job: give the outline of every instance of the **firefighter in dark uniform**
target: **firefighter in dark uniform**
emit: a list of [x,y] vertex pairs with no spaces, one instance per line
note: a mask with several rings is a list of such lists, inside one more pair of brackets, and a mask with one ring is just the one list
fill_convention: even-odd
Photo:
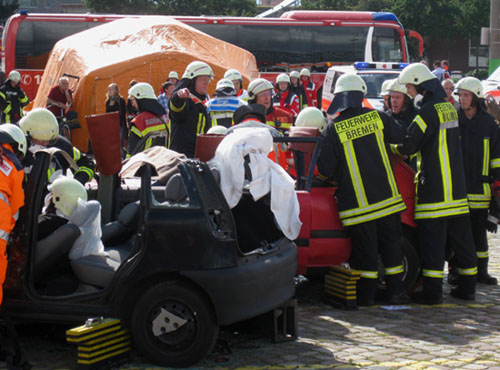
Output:
[[488,209],[492,200],[491,183],[497,193],[500,189],[500,130],[492,116],[487,111],[483,98],[481,82],[477,78],[467,77],[459,81],[456,86],[460,99],[460,107],[458,112],[465,173],[467,192],[469,203],[471,224],[477,258],[478,273],[477,282],[492,285],[497,285],[497,279],[488,274],[488,251],[487,228]]
[[9,73],[7,80],[0,88],[0,100],[1,122],[4,123],[16,123],[23,117],[23,109],[29,102],[29,100],[23,89],[19,86],[21,78],[20,72],[13,70]]
[[445,101],[446,94],[439,81],[426,66],[420,63],[413,63],[405,68],[397,80],[408,87],[413,85],[423,97],[421,109],[409,127],[402,145],[397,146],[395,150],[401,154],[410,155],[420,151],[421,157],[417,175],[417,192],[414,217],[418,224],[419,245],[422,259],[423,291],[415,294],[415,302],[427,304],[438,304],[442,302],[442,283],[446,244],[450,245],[454,252],[459,271],[459,286],[450,292],[453,297],[472,301],[475,297],[477,262],[471,228],[463,162],[458,115],[452,104]]
[[209,98],[207,94],[208,86],[214,75],[210,66],[206,63],[199,61],[194,61],[187,66],[182,78],[175,87],[169,102],[169,113],[171,121],[171,136],[169,148],[183,154],[190,158],[194,158],[195,152],[197,135],[206,133],[211,126],[211,120],[205,105]]
[[380,252],[385,268],[385,275],[387,284],[388,302],[392,304],[408,303],[410,299],[406,294],[402,282],[403,273],[402,256],[400,241],[402,236],[400,214],[406,207],[399,192],[386,148],[386,142],[398,143],[402,140],[402,132],[394,121],[384,113],[375,110],[362,107],[362,102],[367,89],[366,84],[358,75],[346,74],[340,77],[335,85],[334,98],[327,112],[333,115],[340,113],[322,132],[323,144],[318,161],[318,170],[323,177],[332,177],[338,185],[336,196],[338,201],[340,219],[351,239],[352,247],[350,262],[351,267],[362,272],[357,288],[358,305],[368,306],[373,304],[378,280],[378,257]]
[[[92,159],[82,153],[65,138],[59,135],[59,126],[56,117],[48,110],[44,108],[35,108],[26,115],[20,122],[20,126],[29,139],[28,150],[23,162],[25,173],[28,177],[35,158],[35,154],[37,150],[45,148],[57,148],[67,153],[80,168],[74,172],[74,178],[83,184],[92,180],[94,176],[95,164]],[[67,162],[60,153],[56,153],[53,158],[53,162],[50,167],[48,174],[49,178],[58,170],[66,171],[70,167]]]

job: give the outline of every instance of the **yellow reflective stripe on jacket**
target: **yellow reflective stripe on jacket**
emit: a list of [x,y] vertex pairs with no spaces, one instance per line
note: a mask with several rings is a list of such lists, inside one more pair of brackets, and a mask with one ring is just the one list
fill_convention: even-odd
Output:
[[205,132],[206,118],[204,114],[203,113],[199,113],[199,116],[197,125],[197,129],[196,133],[198,134],[202,134]]
[[478,258],[488,258],[489,256],[489,255],[488,251],[477,251],[476,254]]
[[[490,142],[489,138],[484,138],[483,141],[483,163],[482,176],[484,177],[488,177],[489,175],[490,149]],[[483,182],[483,193],[491,195],[491,191],[490,186],[487,182]]]
[[166,125],[163,123],[160,124],[148,127],[142,131],[142,136],[146,136],[148,134],[152,132],[163,131],[167,130],[166,129]]
[[[484,194],[467,194],[468,201],[471,208],[489,208],[490,203],[491,199],[491,193],[490,193],[486,195]],[[488,185],[488,189],[490,189],[489,187]]]
[[288,123],[280,122],[280,123],[279,127],[274,121],[267,121],[266,123],[272,127],[280,129],[288,129],[293,126],[293,123]]
[[79,167],[79,169],[74,173],[76,174],[80,172],[83,172],[87,174],[89,178],[88,181],[89,181],[93,178],[94,174],[94,171],[91,169],[87,167],[81,166],[83,167]]
[[398,146],[401,144],[390,144],[390,146],[389,146],[392,153],[401,155],[401,154],[398,149]]
[[169,101],[169,108],[174,112],[180,112],[185,108],[186,104],[186,102],[184,101],[181,107],[177,107],[174,105],[173,104],[171,98]]
[[354,216],[371,212],[393,205],[393,204],[402,202],[402,197],[398,194],[397,196],[372,204],[366,207],[353,209],[348,210],[339,212],[340,218]]
[[2,92],[0,90],[0,97],[4,99],[5,100],[6,99],[6,95]]
[[492,159],[490,162],[491,169],[492,168],[500,168],[500,159],[496,158],[497,159]]
[[401,273],[405,272],[404,271],[403,265],[398,265],[400,266],[390,267],[384,269],[385,275],[395,275]]
[[444,272],[441,270],[432,270],[424,269],[422,270],[422,274],[424,277],[439,278],[443,278],[444,276]]
[[376,279],[378,278],[378,271],[368,271],[358,270],[360,273],[361,278]]
[[456,207],[462,206],[468,204],[467,199],[459,199],[461,200],[456,200],[452,202],[444,202],[430,203],[418,204],[415,206],[416,212],[417,210],[428,211],[437,210]]
[[451,201],[453,192],[452,185],[452,180],[450,163],[448,147],[447,142],[447,130],[444,129],[439,131],[439,157],[441,172],[443,183],[442,182],[443,187],[444,201]]
[[132,132],[139,137],[142,137],[143,135],[142,133],[136,126],[132,125],[130,129],[131,133]]
[[398,188],[394,176],[389,158],[386,149],[383,137],[382,131],[377,131],[375,135],[379,149],[386,172],[387,177],[392,193],[392,197],[399,195]]
[[425,134],[427,127],[427,126],[425,122],[420,115],[418,115],[414,118],[414,122],[416,122],[423,134],[424,132]]
[[73,160],[76,162],[81,159],[81,152],[75,147],[73,147]]
[[367,199],[366,194],[362,180],[354,148],[352,141],[347,141],[343,143],[347,163],[354,190],[355,190],[357,200],[360,207],[365,207],[369,204]]
[[407,208],[401,199],[401,202],[391,207],[382,209],[382,210],[364,215],[359,216],[345,219],[341,219],[342,224],[345,226],[349,226],[359,224],[359,223],[372,221],[380,218],[388,216],[395,213],[404,211]]
[[469,213],[469,206],[467,200],[465,200],[465,204],[456,206],[448,207],[444,207],[440,209],[428,210],[418,210],[416,205],[414,216],[415,219],[436,218],[442,217],[455,216]]
[[472,268],[463,269],[465,268],[458,268],[458,273],[459,275],[472,276],[477,274],[477,267],[474,267]]
[[11,111],[12,107],[11,102],[8,102],[6,106],[6,108],[4,108],[3,112],[7,114],[8,113]]
[[20,104],[21,103],[25,103],[28,102],[28,98],[26,94],[25,97],[21,99],[19,99]]

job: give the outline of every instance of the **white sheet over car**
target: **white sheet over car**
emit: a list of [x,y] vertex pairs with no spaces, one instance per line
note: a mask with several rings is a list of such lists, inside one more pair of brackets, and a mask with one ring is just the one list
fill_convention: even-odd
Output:
[[279,226],[286,237],[292,240],[297,238],[302,224],[299,218],[300,207],[294,187],[294,181],[281,166],[275,163],[267,157],[273,146],[273,140],[269,130],[262,128],[241,128],[226,136],[217,148],[215,156],[208,164],[219,169],[221,177],[221,189],[230,207],[235,207],[241,198],[245,182],[244,156],[249,155],[250,161],[249,165],[253,179],[249,184],[249,190],[254,200],[258,200],[270,192],[271,196],[271,209]]

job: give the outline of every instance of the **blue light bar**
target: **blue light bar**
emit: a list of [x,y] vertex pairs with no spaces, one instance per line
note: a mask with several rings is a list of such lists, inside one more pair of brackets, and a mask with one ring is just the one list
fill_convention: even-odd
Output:
[[355,69],[366,69],[370,68],[370,63],[366,62],[355,62],[353,66],[354,66]]
[[397,18],[393,13],[385,12],[373,12],[372,15],[374,21],[394,21],[399,23],[399,22]]
[[399,68],[402,69],[404,69],[407,65],[408,67],[408,63],[399,63]]
[[19,11],[19,14],[23,16],[28,15],[29,11],[24,9],[23,9]]

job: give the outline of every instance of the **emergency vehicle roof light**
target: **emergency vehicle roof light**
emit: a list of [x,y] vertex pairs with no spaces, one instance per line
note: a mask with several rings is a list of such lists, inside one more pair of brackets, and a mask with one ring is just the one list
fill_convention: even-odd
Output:
[[354,64],[354,68],[357,69],[365,69],[370,68],[370,63],[366,62],[355,62]]
[[407,65],[408,67],[408,63],[399,63],[399,68],[402,69],[404,69]]
[[29,11],[24,9],[23,9],[19,11],[19,14],[23,16],[28,15]]

